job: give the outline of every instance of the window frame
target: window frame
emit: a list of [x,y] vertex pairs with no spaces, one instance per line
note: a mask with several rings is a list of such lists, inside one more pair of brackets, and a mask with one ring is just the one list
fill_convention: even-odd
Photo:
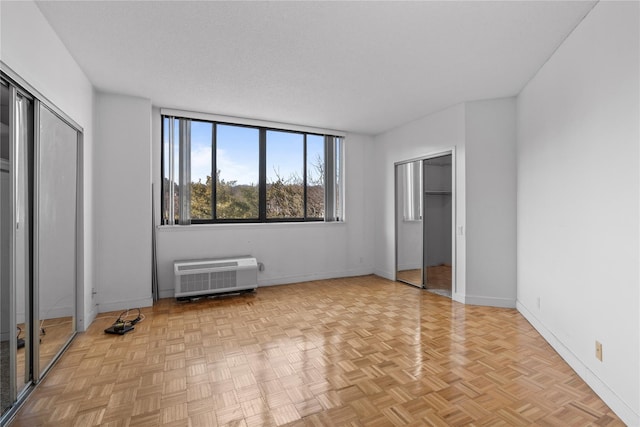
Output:
[[[244,224],[344,222],[344,207],[340,205],[340,214],[336,215],[335,206],[330,206],[333,211],[329,217],[327,210],[329,197],[335,199],[337,193],[344,202],[344,167],[343,163],[344,151],[344,134],[340,132],[292,125],[285,125],[248,119],[239,119],[196,113],[185,113],[161,109],[161,137],[160,164],[161,186],[161,225]],[[165,119],[175,120],[173,127],[169,126],[169,133],[174,126],[180,129],[181,120],[187,120],[189,124],[194,121],[212,123],[211,146],[211,170],[212,178],[211,200],[211,219],[194,219],[189,217],[186,221],[174,213],[174,220],[170,221],[165,215],[165,187],[166,183],[165,168],[165,143]],[[217,125],[244,127],[258,130],[259,147],[258,172],[258,218],[217,218],[217,148]],[[269,131],[290,133],[302,135],[303,151],[302,161],[303,171],[302,181],[303,189],[303,217],[267,217],[267,135]],[[308,211],[308,135],[318,136],[324,138],[324,152],[323,163],[324,169],[323,184],[324,198],[323,207],[324,213],[323,217],[310,217]],[[173,152],[181,153],[181,132],[178,132],[178,148],[173,147]],[[179,207],[184,201],[181,195],[184,190],[183,184],[177,184],[179,189]],[[333,153],[332,166],[327,167],[329,153]],[[335,174],[339,171],[340,175],[328,178],[328,170]],[[174,158],[172,164],[180,164],[183,160]],[[185,197],[190,202],[190,194]],[[192,149],[189,142],[189,155]],[[333,188],[329,189],[329,183]]]

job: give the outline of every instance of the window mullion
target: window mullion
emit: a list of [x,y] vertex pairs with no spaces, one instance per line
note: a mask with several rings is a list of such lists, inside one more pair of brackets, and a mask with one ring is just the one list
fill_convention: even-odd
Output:
[[307,183],[308,185],[307,176],[307,134],[304,134],[303,145],[304,143],[303,152],[303,216],[305,220],[308,218],[308,214],[307,207],[308,209],[307,198]]
[[211,209],[212,215],[211,217],[213,221],[217,221],[217,188],[218,178],[217,155],[217,123],[213,122],[212,125],[212,139],[211,137],[212,145],[211,154],[212,158],[211,165],[212,165],[211,178],[211,183],[212,187],[211,192]]
[[267,187],[266,183],[267,179],[266,164],[266,129],[262,128],[259,131],[259,222],[266,222],[267,214],[266,215],[267,210],[266,206],[267,200]]

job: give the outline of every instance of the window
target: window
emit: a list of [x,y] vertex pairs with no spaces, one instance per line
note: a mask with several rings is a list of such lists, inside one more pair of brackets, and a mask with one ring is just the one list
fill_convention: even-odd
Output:
[[163,115],[162,143],[162,214],[163,224],[184,224],[238,222],[342,221],[342,138],[337,136],[267,127]]
[[[216,150],[215,163],[216,167],[215,218],[223,220],[259,220],[259,201],[260,131],[255,128],[226,125],[216,125]],[[209,204],[213,199],[209,198]]]

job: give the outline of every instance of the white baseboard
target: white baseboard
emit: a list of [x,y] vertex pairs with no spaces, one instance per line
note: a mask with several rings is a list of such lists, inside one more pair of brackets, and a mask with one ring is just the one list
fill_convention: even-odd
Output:
[[458,297],[453,299],[457,300],[456,301],[471,305],[475,305],[495,307],[502,308],[516,308],[516,300],[509,298],[500,298],[479,296],[469,295],[468,294],[463,297],[458,294],[454,294]]
[[465,304],[465,297],[463,294],[455,293],[455,291],[452,295],[452,300],[460,303]]
[[132,300],[122,301],[118,301],[103,303],[98,304],[98,312],[101,313],[112,311],[122,310],[126,310],[132,308],[136,308],[149,307],[153,305],[153,300],[151,296]]
[[395,279],[395,272],[389,272],[384,270],[376,269],[375,269],[373,273],[374,274],[383,278],[394,281]]
[[62,307],[58,307],[46,308],[41,308],[40,313],[40,319],[49,319],[65,317],[74,316],[74,309],[72,306]]
[[421,264],[415,265],[417,264],[407,264],[405,265],[398,265],[397,268],[400,271],[409,270],[413,270],[422,269],[422,265]]
[[163,290],[159,289],[158,292],[158,297],[159,299],[166,298],[173,298],[175,293],[175,290],[173,289],[165,289]]
[[518,300],[515,307],[554,349],[570,366],[615,413],[620,417],[623,422],[629,426],[640,426],[640,414],[637,413],[622,400],[617,395],[617,394],[592,371],[567,347],[530,311]]
[[96,305],[92,305],[91,309],[86,315],[83,321],[78,326],[79,332],[83,332],[92,324],[95,319],[97,315],[97,307]]
[[361,268],[363,269],[358,269],[336,272],[327,272],[306,274],[300,275],[284,276],[277,278],[262,280],[258,280],[258,287],[269,286],[273,286],[303,282],[348,277],[352,277],[372,274],[371,269]]
[[[338,272],[329,272],[315,273],[299,275],[283,276],[275,278],[263,279],[258,278],[258,287],[263,287],[283,285],[295,283],[338,278],[347,277],[364,276],[362,275],[374,274],[370,268],[361,268]],[[159,298],[174,298],[174,289],[159,289]]]

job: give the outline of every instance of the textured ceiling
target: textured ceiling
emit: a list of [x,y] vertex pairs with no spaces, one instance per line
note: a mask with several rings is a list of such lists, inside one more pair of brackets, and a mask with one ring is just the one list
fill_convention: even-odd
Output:
[[380,2],[147,2],[49,1],[36,4],[98,90],[149,98],[156,106],[267,120],[370,134],[377,134],[459,102],[516,95],[595,4],[579,1],[511,2],[480,1]]

